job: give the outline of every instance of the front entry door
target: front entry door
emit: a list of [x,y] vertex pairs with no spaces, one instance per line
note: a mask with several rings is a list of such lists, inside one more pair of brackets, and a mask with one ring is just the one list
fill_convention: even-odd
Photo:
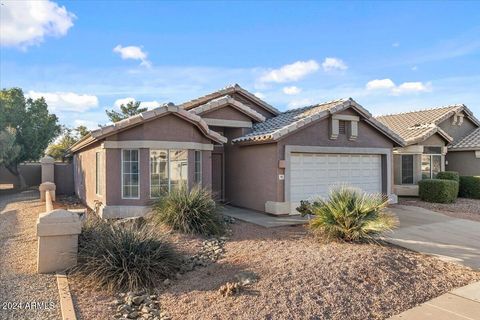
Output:
[[219,153],[212,153],[212,189],[213,195],[215,200],[220,201],[224,199],[223,190],[223,154]]

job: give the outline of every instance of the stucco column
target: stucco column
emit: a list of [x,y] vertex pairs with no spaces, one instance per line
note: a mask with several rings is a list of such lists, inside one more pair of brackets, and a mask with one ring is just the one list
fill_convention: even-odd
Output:
[[53,158],[49,156],[45,156],[40,160],[41,166],[41,176],[42,180],[41,181],[42,183],[47,182],[54,182],[54,160]]
[[57,209],[49,212],[42,213],[37,220],[37,235],[38,239],[37,262],[37,273],[46,273],[62,271],[77,264],[78,236],[81,232],[81,222],[77,213],[71,212],[61,209]]

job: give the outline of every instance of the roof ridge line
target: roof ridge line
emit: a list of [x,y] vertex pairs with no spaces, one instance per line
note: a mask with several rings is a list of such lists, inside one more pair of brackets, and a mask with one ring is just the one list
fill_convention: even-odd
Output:
[[392,116],[404,115],[407,114],[420,112],[431,111],[442,109],[457,107],[463,107],[466,105],[464,104],[452,104],[448,105],[435,107],[428,107],[423,109],[419,109],[410,111],[406,111],[397,113],[386,114],[377,116],[375,118],[387,117]]

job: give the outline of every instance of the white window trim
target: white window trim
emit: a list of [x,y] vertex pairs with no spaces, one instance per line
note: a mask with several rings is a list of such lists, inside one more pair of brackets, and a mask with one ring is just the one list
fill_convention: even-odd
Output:
[[[432,156],[439,156],[440,158],[440,173],[443,169],[441,168],[444,168],[444,158],[442,154],[443,153],[422,153],[421,155],[421,159],[423,155],[428,156],[429,156],[430,160],[430,173],[429,175],[430,177],[426,179],[435,179],[433,178],[432,163]],[[433,145],[424,145],[423,147],[441,147],[443,146]],[[424,170],[420,170],[421,173]],[[422,162],[422,159],[419,160]]]
[[[140,189],[141,184],[141,179],[140,175],[141,171],[141,166],[140,157],[141,157],[140,153],[140,149],[125,149],[121,149],[121,195],[121,199],[129,200],[130,199],[136,200],[140,199],[141,192],[140,194],[141,188]],[[124,183],[123,178],[124,174],[123,165],[123,158],[124,150],[134,151],[135,150],[138,152],[138,197],[124,197],[123,191]]]

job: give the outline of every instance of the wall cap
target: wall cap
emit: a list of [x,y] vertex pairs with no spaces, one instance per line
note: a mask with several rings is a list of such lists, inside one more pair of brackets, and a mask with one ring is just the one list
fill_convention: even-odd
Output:
[[44,156],[46,157],[41,158],[40,163],[43,164],[54,164],[55,160],[51,157],[49,156]]

